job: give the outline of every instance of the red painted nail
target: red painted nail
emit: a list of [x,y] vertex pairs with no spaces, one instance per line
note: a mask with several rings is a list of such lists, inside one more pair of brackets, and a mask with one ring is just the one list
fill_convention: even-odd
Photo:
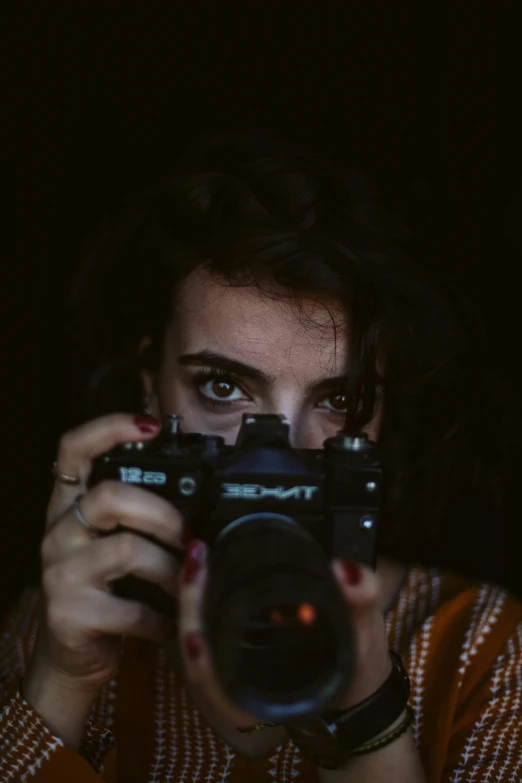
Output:
[[197,660],[201,655],[203,648],[201,634],[197,632],[189,632],[184,636],[184,641],[187,657],[192,661]]
[[149,434],[150,433],[156,433],[161,427],[161,422],[157,418],[150,416],[134,416],[134,423],[139,430],[143,433]]
[[345,579],[348,584],[352,586],[359,584],[362,578],[362,572],[360,568],[355,564],[350,562],[345,561],[341,563],[344,574]]
[[192,530],[187,524],[183,525],[181,536],[183,545],[186,547],[194,540],[194,536]]
[[186,585],[194,583],[200,571],[203,564],[203,559],[205,550],[205,546],[202,541],[196,540],[190,541],[190,543],[186,551],[183,569],[183,584]]

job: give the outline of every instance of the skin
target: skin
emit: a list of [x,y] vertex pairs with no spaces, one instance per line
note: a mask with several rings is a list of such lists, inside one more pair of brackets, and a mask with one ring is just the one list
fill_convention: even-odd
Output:
[[[344,316],[334,300],[300,300],[298,310],[295,303],[262,296],[255,288],[230,288],[204,271],[196,271],[185,281],[175,312],[167,328],[163,361],[158,375],[144,373],[143,382],[153,409],[159,415],[171,412],[182,412],[184,430],[223,435],[227,443],[235,443],[243,413],[283,413],[290,422],[290,441],[297,448],[319,448],[343,426],[346,401],[337,378],[345,372],[350,362],[349,340],[343,328]],[[180,635],[183,664],[192,698],[221,736],[244,755],[263,755],[285,739],[285,729],[266,729],[251,736],[239,734],[236,727],[255,724],[253,716],[244,715],[227,702],[212,674],[212,667],[201,633],[200,607],[206,576],[204,564],[194,583],[184,588],[181,597]],[[404,565],[380,558],[376,574],[362,568],[362,581],[356,587],[348,586],[338,563],[333,569],[359,623],[359,676],[339,707],[347,708],[363,700],[383,683],[390,670],[383,614],[394,600],[405,573]],[[255,368],[260,377],[209,375],[198,379],[200,369],[211,370],[213,360],[190,358],[203,352],[225,357]],[[188,660],[182,637],[189,632],[198,637],[203,651],[198,661]],[[379,406],[374,419],[365,429],[371,439],[377,440],[382,412]],[[171,656],[177,660],[177,645],[171,644]],[[146,338],[139,348],[147,348]],[[220,399],[230,404],[219,406]]]
[[[57,481],[48,507],[46,529],[42,544],[42,621],[34,655],[22,684],[22,693],[56,735],[74,749],[79,745],[89,710],[100,689],[117,671],[122,633],[166,645],[194,700],[216,731],[240,753],[253,756],[269,752],[285,738],[285,729],[275,728],[247,736],[236,729],[256,723],[256,716],[244,714],[226,700],[215,679],[201,627],[201,603],[206,577],[206,547],[199,545],[198,569],[194,565],[197,542],[192,543],[180,575],[175,558],[162,545],[185,550],[182,515],[168,502],[139,487],[106,481],[88,491],[86,483],[93,460],[120,442],[152,439],[159,430],[150,421],[146,433],[130,414],[114,414],[86,424],[62,436],[57,457],[59,470],[80,480],[76,487]],[[282,413],[291,421],[291,441],[296,447],[318,448],[343,425],[345,401],[337,377],[345,372],[350,360],[350,345],[342,327],[344,318],[333,300],[301,300],[299,308],[284,299],[262,297],[255,289],[227,287],[203,271],[196,271],[183,284],[166,331],[163,361],[157,374],[143,373],[143,384],[157,418],[173,412],[182,414],[184,430],[219,434],[234,443],[243,413]],[[349,584],[341,564],[335,561],[331,567],[344,597],[357,637],[357,668],[350,689],[335,706],[347,709],[376,691],[390,671],[384,614],[395,598],[405,573],[403,565],[380,558],[376,572],[362,567],[358,584]],[[117,598],[106,589],[110,581],[130,573],[155,582],[180,602],[177,638],[172,623],[142,604]],[[211,360],[184,358],[204,351],[252,366],[256,371],[236,378],[195,377]],[[84,528],[73,515],[72,504],[81,492],[81,510],[91,527]],[[375,439],[379,433],[380,409],[366,431]],[[187,635],[198,641],[199,657],[188,656]],[[97,532],[113,530],[120,525],[127,531],[101,538]],[[231,406],[213,407],[208,397],[231,401]],[[136,533],[149,533],[158,543],[146,539]],[[149,342],[145,336],[137,349],[144,350]]]
[[[299,300],[299,311],[295,303],[263,296],[256,289],[229,287],[213,279],[210,273],[198,270],[187,279],[181,289],[179,300],[166,331],[163,360],[158,376],[143,373],[144,387],[156,413],[181,412],[184,430],[223,435],[228,443],[235,442],[243,413],[283,413],[290,422],[290,437],[294,447],[317,448],[343,426],[345,406],[340,382],[332,380],[346,372],[349,362],[349,345],[342,326],[345,318],[334,300]],[[197,393],[197,372],[210,365],[204,359],[186,364],[180,363],[180,357],[197,354],[202,351],[222,355],[251,366],[266,376],[266,380],[240,377],[239,387],[233,388],[229,377],[221,389],[210,378],[198,388],[207,397],[232,403],[217,409],[205,403],[203,396]],[[380,410],[366,431],[371,438],[377,438],[380,421]],[[325,388],[313,389],[317,384],[327,382]],[[148,343],[145,337],[139,348],[144,349]]]

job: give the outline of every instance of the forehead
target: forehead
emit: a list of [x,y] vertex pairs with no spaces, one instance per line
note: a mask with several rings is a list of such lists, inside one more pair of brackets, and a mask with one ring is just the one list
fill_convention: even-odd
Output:
[[186,279],[178,292],[175,314],[170,326],[178,354],[210,350],[253,365],[277,375],[293,372],[312,377],[343,373],[346,369],[348,354],[346,318],[340,305],[333,297],[286,299],[283,293],[278,297],[277,290],[268,295],[253,287],[234,287],[222,282],[206,270],[197,270]]

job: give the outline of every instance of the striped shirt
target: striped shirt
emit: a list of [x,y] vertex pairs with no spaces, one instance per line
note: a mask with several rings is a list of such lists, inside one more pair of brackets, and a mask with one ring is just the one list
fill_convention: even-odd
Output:
[[[288,740],[267,757],[243,758],[219,737],[191,702],[163,649],[158,645],[126,637],[118,675],[102,688],[90,714],[79,752],[63,745],[20,694],[19,683],[34,648],[38,627],[39,592],[30,587],[6,619],[0,632],[0,781],[27,781],[61,783],[232,783],[319,783],[318,769]],[[413,734],[429,783],[522,783],[522,605],[503,589],[424,567],[411,567],[395,603],[386,616],[390,647],[401,655],[412,682],[410,705],[414,713]]]

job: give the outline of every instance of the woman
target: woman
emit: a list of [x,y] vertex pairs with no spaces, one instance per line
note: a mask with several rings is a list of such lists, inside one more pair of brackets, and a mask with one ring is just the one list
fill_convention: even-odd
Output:
[[[522,607],[502,589],[410,563],[406,554],[390,556],[405,524],[412,477],[422,487],[416,465],[420,462],[435,493],[427,500],[439,511],[436,494],[451,478],[437,452],[437,479],[429,456],[432,446],[449,441],[462,414],[455,378],[466,347],[465,335],[447,301],[428,274],[409,260],[402,231],[374,205],[363,180],[315,153],[260,135],[231,134],[205,141],[147,200],[131,226],[105,237],[86,278],[80,279],[76,300],[99,366],[90,394],[91,419],[62,436],[54,469],[55,479],[42,546],[42,590],[28,590],[5,621],[1,649],[1,780],[148,781],[383,781],[387,783],[519,781],[522,769],[521,697]],[[202,628],[201,604],[207,578],[207,546],[195,539],[174,505],[140,487],[107,480],[89,489],[87,483],[93,460],[121,442],[152,440],[169,414],[181,414],[185,431],[217,434],[234,444],[243,413],[282,413],[288,421],[293,446],[318,449],[341,428],[362,429],[380,445],[386,481],[380,551],[375,571],[354,561],[330,564],[356,635],[356,670],[334,706],[351,729],[339,738],[344,758],[337,766],[285,726],[256,726],[259,720],[231,703],[216,680]],[[118,597],[107,588],[111,582],[131,573],[157,585],[178,602],[177,624],[147,604]],[[402,659],[409,677],[412,695],[389,695],[400,664],[390,649]],[[181,571],[175,553],[185,553]],[[146,416],[135,415],[144,403]]]

